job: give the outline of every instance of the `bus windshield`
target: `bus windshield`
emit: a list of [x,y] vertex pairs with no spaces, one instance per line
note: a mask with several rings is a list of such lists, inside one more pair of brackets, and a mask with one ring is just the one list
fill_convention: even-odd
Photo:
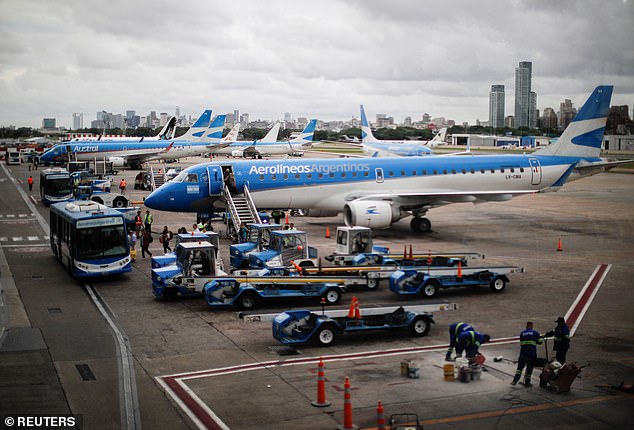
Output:
[[114,257],[126,255],[127,245],[127,239],[122,219],[113,217],[111,218],[101,218],[77,222],[76,239],[76,258],[80,260],[97,259],[107,257]]
[[48,176],[42,186],[44,194],[51,196],[62,196],[67,195],[72,193],[71,185],[70,184],[70,180],[68,176],[61,176],[58,178]]

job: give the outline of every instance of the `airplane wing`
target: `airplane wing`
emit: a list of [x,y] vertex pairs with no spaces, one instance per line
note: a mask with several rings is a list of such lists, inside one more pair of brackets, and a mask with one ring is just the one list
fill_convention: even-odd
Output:
[[212,154],[214,150],[217,150],[225,148],[231,146],[232,142],[226,141],[228,142],[214,143],[213,143],[206,145],[206,148],[211,150]]

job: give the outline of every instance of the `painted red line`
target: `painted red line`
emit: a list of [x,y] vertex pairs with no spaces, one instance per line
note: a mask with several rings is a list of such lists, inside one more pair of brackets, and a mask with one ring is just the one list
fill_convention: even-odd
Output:
[[583,309],[590,298],[598,286],[599,285],[599,281],[607,270],[608,266],[607,264],[601,264],[595,275],[590,282],[588,288],[586,288],[577,304],[572,311],[566,322],[569,327],[573,327],[577,321]]
[[207,429],[214,430],[223,430],[207,412],[193,399],[187,391],[182,388],[175,378],[171,377],[162,378],[165,383],[174,393],[189,409],[205,426]]

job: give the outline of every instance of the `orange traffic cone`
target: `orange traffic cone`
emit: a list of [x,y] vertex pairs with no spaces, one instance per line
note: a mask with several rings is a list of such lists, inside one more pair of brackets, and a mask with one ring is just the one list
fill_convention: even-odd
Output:
[[563,251],[562,245],[562,241],[560,237],[558,240],[557,251],[559,252]]
[[412,244],[410,244],[409,249],[409,259],[413,259],[413,255]]
[[349,309],[349,311],[347,317],[350,318],[354,318],[355,314],[355,304],[357,301],[357,300],[356,296],[353,296],[351,302]]
[[463,277],[462,270],[462,264],[461,260],[458,261],[458,265],[457,274],[458,280],[462,280],[462,275]]
[[357,300],[355,301],[354,318],[356,319],[360,319],[361,317],[359,306],[359,301]]
[[285,218],[285,224],[288,225],[289,223],[289,217],[288,213],[286,213]]
[[330,231],[328,226],[326,226],[325,237],[326,238],[330,238],[331,236]]
[[377,410],[377,430],[384,430],[386,429],[386,425],[384,415],[384,409],[381,401],[378,401]]
[[325,385],[324,368],[324,364],[321,356],[319,361],[318,378],[318,387],[317,400],[310,403],[316,407],[326,407],[332,404],[326,400]]
[[338,427],[343,430],[348,430],[357,429],[358,427],[353,424],[352,414],[351,393],[351,387],[350,382],[347,376],[344,383],[344,420],[343,427]]
[[407,259],[407,247],[408,246],[404,245],[404,249],[403,256],[404,259]]

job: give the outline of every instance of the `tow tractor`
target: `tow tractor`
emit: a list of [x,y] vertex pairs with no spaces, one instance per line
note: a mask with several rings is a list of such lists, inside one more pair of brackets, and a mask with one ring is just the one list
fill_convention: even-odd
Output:
[[249,267],[259,269],[267,267],[290,267],[292,261],[297,260],[316,259],[318,255],[317,248],[307,246],[307,236],[305,232],[297,230],[279,230],[270,232],[270,243],[268,249],[263,251],[251,253],[249,257]]
[[151,259],[151,267],[156,268],[165,267],[171,265],[176,264],[178,258],[177,253],[179,243],[196,242],[204,242],[202,241],[210,242],[215,248],[215,259],[218,263],[220,269],[223,269],[222,261],[218,254],[219,246],[219,234],[215,232],[198,233],[192,232],[190,233],[178,234],[174,236],[175,240],[174,251],[160,256],[153,256]]
[[[256,322],[272,320],[272,327],[273,337],[283,344],[302,344],[314,342],[322,346],[331,346],[340,335],[351,333],[382,330],[396,332],[400,329],[407,328],[412,336],[421,337],[427,335],[433,323],[433,312],[459,309],[457,303],[450,303],[410,306],[375,307],[359,309],[354,297],[349,310],[324,310],[320,312],[308,310],[292,310],[277,314],[255,314],[243,313],[238,316],[246,322]],[[380,335],[381,340],[385,335]]]
[[270,233],[274,230],[279,230],[283,227],[279,224],[254,224],[249,224],[249,229],[247,241],[248,242],[236,244],[230,246],[230,266],[237,269],[248,267],[249,263],[249,255],[254,252],[260,252],[265,250],[268,248],[270,240]]
[[437,268],[433,270],[398,270],[391,274],[389,280],[389,289],[400,295],[421,295],[428,298],[434,297],[440,288],[447,288],[469,286],[489,286],[493,292],[502,292],[509,281],[508,274],[525,272],[522,267],[512,266],[479,267],[459,268]]
[[216,307],[236,306],[248,310],[254,309],[259,301],[305,297],[306,298],[323,298],[323,304],[333,305],[339,302],[346,288],[340,284],[320,282],[306,282],[304,277],[289,277],[285,279],[261,278],[255,282],[251,280],[243,282],[237,279],[216,279],[206,284],[204,288],[204,296],[209,306]]

